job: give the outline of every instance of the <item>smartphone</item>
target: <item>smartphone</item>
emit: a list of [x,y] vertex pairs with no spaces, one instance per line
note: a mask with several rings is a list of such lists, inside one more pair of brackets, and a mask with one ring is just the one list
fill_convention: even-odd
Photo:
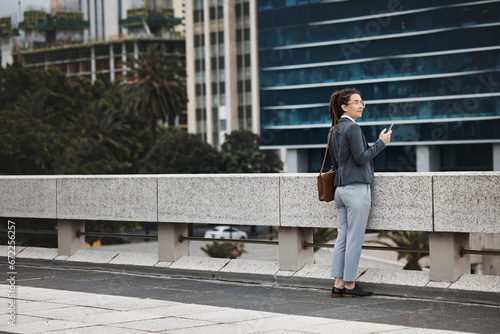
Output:
[[391,131],[392,127],[393,127],[393,123],[392,122],[387,132]]

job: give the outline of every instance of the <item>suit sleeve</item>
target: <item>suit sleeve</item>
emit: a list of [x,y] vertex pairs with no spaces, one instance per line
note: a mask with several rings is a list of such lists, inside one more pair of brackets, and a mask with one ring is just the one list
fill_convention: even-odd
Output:
[[367,147],[366,140],[359,125],[354,125],[350,127],[349,136],[349,140],[350,148],[353,158],[355,162],[358,166],[363,166],[375,157],[380,152],[385,149],[385,145],[383,141],[379,139],[371,146]]

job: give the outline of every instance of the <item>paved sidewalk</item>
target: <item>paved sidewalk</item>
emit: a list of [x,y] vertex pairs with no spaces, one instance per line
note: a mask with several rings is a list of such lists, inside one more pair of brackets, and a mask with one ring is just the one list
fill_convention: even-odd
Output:
[[[0,308],[0,332],[5,333],[219,333],[446,333],[454,332],[497,333],[500,326],[500,307],[481,305],[384,297],[380,296],[358,299],[330,298],[328,291],[316,289],[302,289],[156,276],[136,275],[98,270],[66,269],[17,265],[16,294],[16,326],[8,326],[8,284],[4,283],[0,285],[3,292],[0,298],[4,307]],[[7,266],[0,266],[7,273]]]
[[[15,333],[80,333],[84,334],[101,333],[111,334],[116,333],[218,333],[314,333],[426,333],[451,333],[447,331],[427,330],[399,326],[286,314],[174,302],[162,300],[138,298],[29,287],[22,286],[19,290],[20,299],[17,304],[16,327],[7,325],[6,315],[2,316],[3,320],[0,330]],[[2,298],[2,304],[7,304],[6,298]]]

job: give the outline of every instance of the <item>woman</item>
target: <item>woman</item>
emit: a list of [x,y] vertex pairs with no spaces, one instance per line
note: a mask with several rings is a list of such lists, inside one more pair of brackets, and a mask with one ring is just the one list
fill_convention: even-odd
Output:
[[354,122],[361,116],[365,106],[358,91],[354,89],[345,89],[334,93],[331,97],[329,111],[333,128],[329,148],[330,154],[333,158],[334,167],[337,171],[335,182],[336,189],[335,196],[335,201],[338,217],[338,236],[335,244],[332,261],[331,275],[335,280],[332,290],[332,297],[363,297],[372,296],[371,292],[364,291],[355,282],[356,276],[364,235],[371,206],[371,191],[370,186],[374,181],[373,158],[384,149],[389,142],[392,131],[386,132],[386,128],[381,132],[379,138],[372,146],[368,145],[359,125]]

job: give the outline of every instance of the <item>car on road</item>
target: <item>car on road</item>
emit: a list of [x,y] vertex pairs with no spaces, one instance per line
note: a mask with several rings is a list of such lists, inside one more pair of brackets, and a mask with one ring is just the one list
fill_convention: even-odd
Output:
[[212,229],[206,231],[204,237],[207,238],[232,239],[246,239],[248,238],[247,233],[239,229],[229,226],[217,226]]

